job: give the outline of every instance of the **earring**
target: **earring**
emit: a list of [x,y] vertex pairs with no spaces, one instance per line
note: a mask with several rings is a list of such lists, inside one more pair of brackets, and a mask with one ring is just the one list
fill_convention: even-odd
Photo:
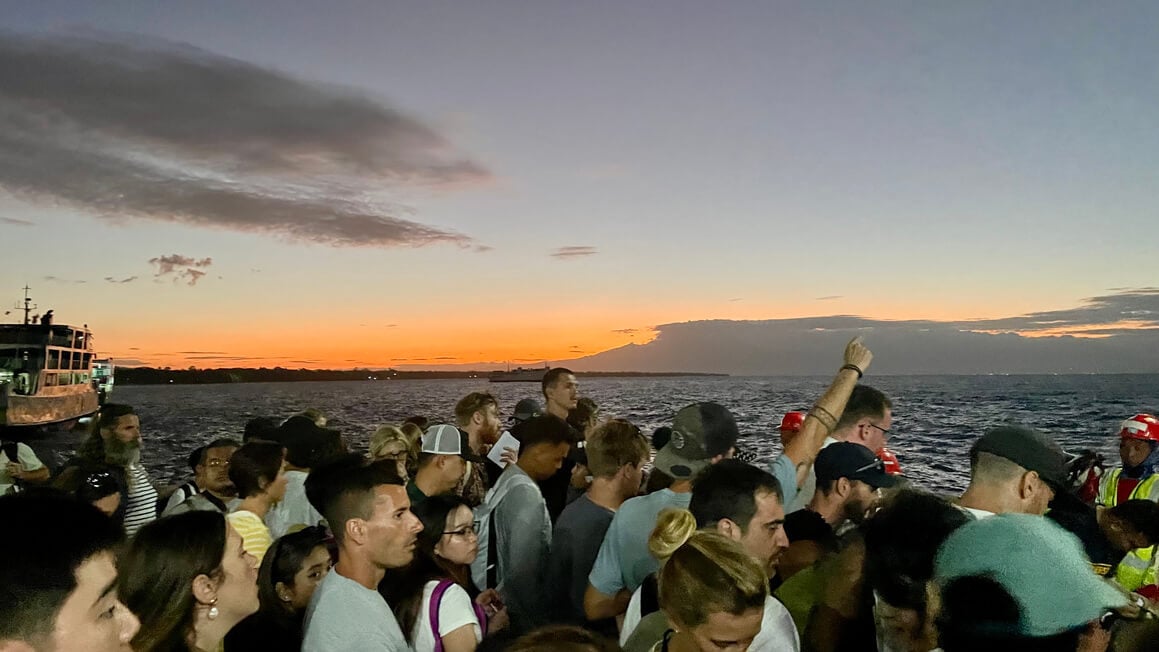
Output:
[[285,594],[279,594],[279,599],[280,599],[284,602],[291,602],[291,597]]
[[216,606],[217,598],[215,597],[211,603],[207,615],[210,620],[216,619],[219,615],[219,611]]

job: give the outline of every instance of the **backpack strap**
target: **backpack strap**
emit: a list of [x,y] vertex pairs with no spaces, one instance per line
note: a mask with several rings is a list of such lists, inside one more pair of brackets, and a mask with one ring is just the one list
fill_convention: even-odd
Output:
[[434,641],[434,652],[443,652],[443,646],[439,624],[439,612],[442,599],[446,592],[454,583],[452,579],[445,579],[440,581],[433,590],[429,604],[429,610],[428,614]]
[[648,574],[641,585],[640,616],[641,620],[646,616],[660,610],[658,599],[658,587],[657,576],[654,574]]

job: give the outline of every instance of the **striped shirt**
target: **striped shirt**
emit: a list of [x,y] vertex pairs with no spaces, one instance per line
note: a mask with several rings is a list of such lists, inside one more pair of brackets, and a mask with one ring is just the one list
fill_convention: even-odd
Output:
[[128,501],[125,510],[124,525],[127,535],[131,538],[142,526],[156,519],[157,509],[158,493],[152,484],[143,465],[138,463],[128,467]]
[[265,524],[256,514],[247,510],[239,510],[228,514],[227,518],[229,522],[242,538],[244,550],[254,556],[260,563],[272,542],[269,528]]

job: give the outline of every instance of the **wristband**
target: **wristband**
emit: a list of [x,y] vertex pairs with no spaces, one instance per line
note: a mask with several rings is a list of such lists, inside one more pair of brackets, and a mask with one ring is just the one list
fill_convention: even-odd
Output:
[[853,364],[849,363],[842,366],[839,371],[844,370],[852,370],[856,372],[859,380],[864,376],[863,371],[857,366]]

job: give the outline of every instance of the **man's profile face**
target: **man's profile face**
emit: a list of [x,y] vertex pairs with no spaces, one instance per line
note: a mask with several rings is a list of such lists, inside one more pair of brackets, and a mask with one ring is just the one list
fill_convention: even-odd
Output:
[[52,652],[82,651],[87,652],[129,652],[131,648],[129,643],[140,627],[138,619],[117,598],[115,588],[117,573],[111,552],[106,551],[97,554],[82,563],[76,570],[77,587],[67,596],[58,614],[48,650]]
[[573,374],[563,374],[556,379],[554,383],[547,388],[546,397],[549,402],[556,404],[570,410],[576,407],[578,400],[578,382]]
[[383,484],[374,487],[374,502],[371,517],[366,519],[374,560],[381,568],[398,568],[408,565],[414,557],[418,533],[423,529],[422,523],[410,510],[410,500],[403,485]]
[[772,574],[782,554],[790,545],[783,528],[785,513],[780,499],[772,492],[761,492],[754,495],[755,512],[740,540],[746,551],[766,567],[767,571]]

